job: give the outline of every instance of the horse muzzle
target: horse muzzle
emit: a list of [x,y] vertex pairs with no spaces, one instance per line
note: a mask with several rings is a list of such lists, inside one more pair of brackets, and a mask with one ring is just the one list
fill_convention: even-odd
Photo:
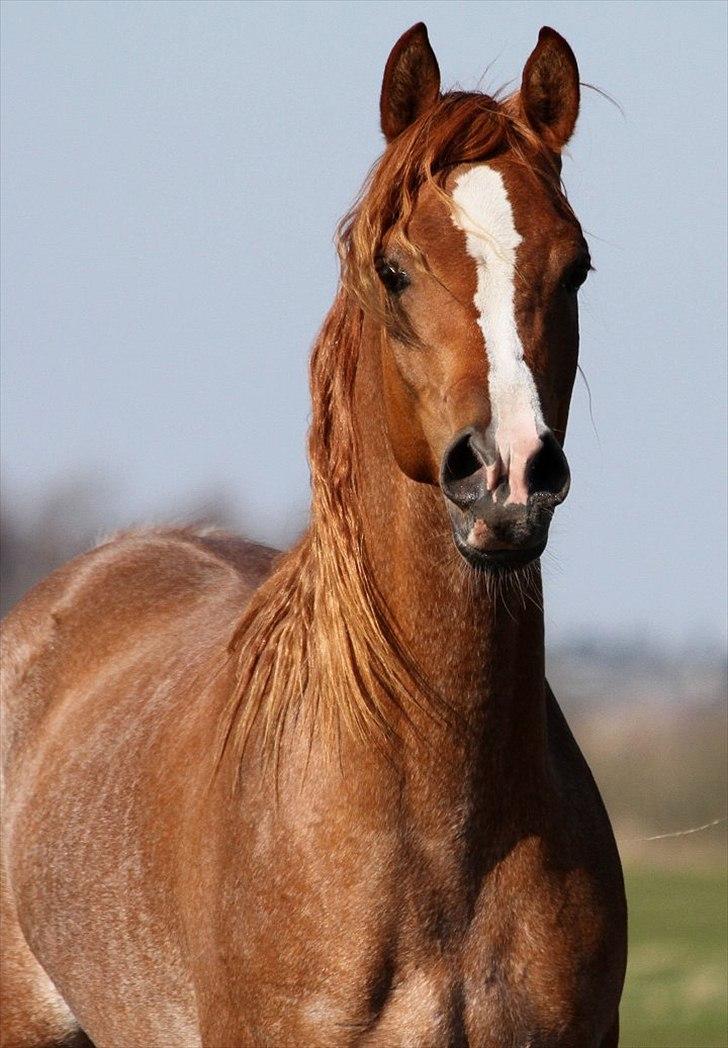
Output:
[[459,551],[472,566],[482,570],[504,571],[522,566],[539,557],[547,544],[549,526],[556,507],[566,498],[570,484],[570,472],[564,452],[553,433],[545,428],[527,447],[521,447],[504,463],[490,432],[470,427],[457,435],[447,448],[442,461],[440,482],[452,523],[454,540]]

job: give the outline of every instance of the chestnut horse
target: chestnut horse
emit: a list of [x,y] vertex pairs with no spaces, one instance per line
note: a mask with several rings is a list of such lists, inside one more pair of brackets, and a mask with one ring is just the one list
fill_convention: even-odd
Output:
[[158,530],[121,536],[67,565],[34,589],[8,618],[5,632],[3,1042],[7,1047],[316,1046],[614,1046],[625,964],[626,918],[622,876],[612,831],[593,779],[545,680],[539,560],[554,510],[569,490],[569,472],[562,445],[578,356],[577,290],[591,268],[587,246],[560,184],[560,153],[574,129],[579,103],[578,71],[571,49],[554,30],[543,28],[517,93],[501,101],[480,93],[440,92],[439,70],[422,24],[402,36],[386,62],[380,116],[387,147],[341,231],[342,283],[312,357],[312,523],[287,555],[214,532]]

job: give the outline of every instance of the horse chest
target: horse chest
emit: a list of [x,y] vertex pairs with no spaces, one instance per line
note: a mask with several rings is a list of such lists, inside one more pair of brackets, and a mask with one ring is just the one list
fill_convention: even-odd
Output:
[[299,1007],[296,1037],[309,1044],[378,1048],[464,1048],[468,1046],[483,1048],[568,1048],[600,1048],[611,1018],[595,1002],[598,995],[595,981],[571,957],[562,978],[547,959],[529,951],[510,952],[488,941],[449,951],[431,948],[417,957],[400,957],[394,968],[385,954],[382,959],[379,979],[353,988],[344,976],[345,994],[333,985],[303,998]]
[[601,1044],[610,1009],[601,1010],[594,1001],[604,994],[600,976],[600,942],[587,943],[583,915],[580,924],[555,922],[547,906],[542,911],[531,901],[519,916],[507,903],[500,922],[488,904],[463,934],[444,939],[432,939],[430,933],[406,935],[396,962],[383,958],[383,978],[377,988],[376,1015],[369,1011],[368,1029],[361,1043],[374,1046],[433,1046],[476,1045],[488,1048],[578,1045],[582,1048]]
[[[372,848],[371,877],[333,885],[304,941],[297,937],[277,942],[275,981],[287,983],[288,1016],[295,1029],[286,1032],[296,1043],[379,1048],[451,1048],[461,1046],[536,1048],[600,1045],[618,1002],[618,979],[611,989],[609,971],[612,960],[605,928],[607,917],[584,873],[552,874],[516,853],[485,877],[475,896],[466,886],[429,880],[390,861],[390,876],[382,878],[383,861]],[[283,1038],[280,1003],[270,999],[262,1005],[254,1026],[262,1039]],[[534,850],[526,842],[519,851]],[[299,964],[304,950],[308,964]]]

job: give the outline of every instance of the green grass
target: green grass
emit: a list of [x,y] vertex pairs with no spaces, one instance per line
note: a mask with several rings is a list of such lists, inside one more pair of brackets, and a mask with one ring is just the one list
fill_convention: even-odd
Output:
[[630,945],[627,977],[621,1012],[621,1047],[626,1048],[728,1048],[728,1016],[726,980],[728,907],[725,874],[717,872],[693,872],[644,869],[626,872],[630,930]]

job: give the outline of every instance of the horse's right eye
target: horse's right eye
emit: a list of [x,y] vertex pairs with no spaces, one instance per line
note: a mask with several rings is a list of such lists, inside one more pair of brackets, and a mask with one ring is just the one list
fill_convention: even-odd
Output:
[[389,259],[383,258],[378,258],[375,263],[375,269],[380,279],[387,290],[391,293],[397,295],[404,291],[410,284],[409,277],[396,263]]

